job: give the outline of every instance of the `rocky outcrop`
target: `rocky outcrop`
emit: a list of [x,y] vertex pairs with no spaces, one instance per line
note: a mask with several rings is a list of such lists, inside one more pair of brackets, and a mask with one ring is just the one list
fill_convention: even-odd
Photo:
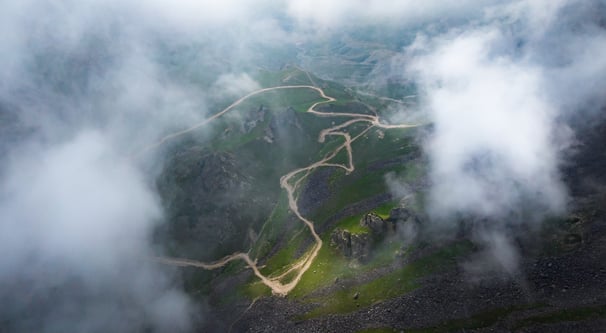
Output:
[[392,223],[384,220],[375,213],[368,213],[361,218],[360,222],[360,226],[367,228],[368,232],[354,233],[344,229],[336,228],[331,235],[331,246],[336,248],[346,257],[363,261],[369,258],[373,247],[384,238],[386,234],[395,230]]
[[339,250],[346,257],[354,259],[364,260],[368,258],[370,254],[372,246],[372,239],[369,233],[353,234],[346,230],[338,228],[333,231],[331,235],[331,245]]
[[409,223],[420,224],[422,219],[413,211],[407,208],[393,208],[387,220],[372,212],[364,215],[360,220],[360,226],[366,228],[368,232],[354,233],[346,229],[336,228],[331,235],[331,246],[337,249],[346,257],[363,261],[369,258],[373,248],[385,238],[388,234],[395,234],[397,227],[402,227]]
[[379,216],[375,213],[371,212],[362,217],[360,221],[360,225],[369,229],[373,236],[383,236],[386,232],[395,230],[393,223],[388,222],[384,220]]

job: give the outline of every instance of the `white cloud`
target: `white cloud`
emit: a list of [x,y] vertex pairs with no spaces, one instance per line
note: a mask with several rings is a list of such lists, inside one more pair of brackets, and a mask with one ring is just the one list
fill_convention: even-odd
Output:
[[564,115],[570,116],[587,109],[598,110],[605,100],[599,92],[605,87],[605,30],[597,28],[595,21],[587,20],[593,7],[580,5],[578,1],[537,2],[533,1],[516,1],[499,6],[500,11],[490,11],[478,22],[457,28],[436,37],[421,35],[406,53],[408,72],[416,78],[424,93],[423,105],[430,113],[435,125],[435,132],[427,148],[431,161],[432,192],[431,201],[434,214],[444,216],[459,212],[497,217],[529,204],[554,212],[565,210],[566,194],[558,172],[562,151],[570,137],[570,130],[555,119]]
[[483,215],[499,214],[506,210],[519,204],[523,194],[528,194],[545,206],[557,211],[565,203],[558,175],[557,153],[551,143],[555,112],[550,104],[541,95],[541,78],[539,69],[515,62],[505,57],[492,58],[492,45],[503,38],[498,30],[487,29],[463,34],[454,38],[436,42],[428,55],[413,60],[411,69],[416,73],[426,93],[426,105],[435,124],[435,133],[428,147],[428,152],[431,157],[433,187],[432,192],[432,208],[441,215],[449,215],[456,212],[471,212]]
[[231,73],[226,74],[222,74],[213,85],[212,89],[218,94],[224,96],[233,98],[243,96],[262,87],[246,73],[241,73],[237,74]]
[[411,0],[345,0],[331,1],[309,0],[287,0],[287,13],[292,17],[303,24],[317,25],[322,28],[328,27],[335,28],[346,26],[357,26],[367,24],[394,24],[399,26],[450,18],[471,18],[481,13],[492,4],[499,3],[494,0],[475,0],[449,1],[431,0],[422,2]]

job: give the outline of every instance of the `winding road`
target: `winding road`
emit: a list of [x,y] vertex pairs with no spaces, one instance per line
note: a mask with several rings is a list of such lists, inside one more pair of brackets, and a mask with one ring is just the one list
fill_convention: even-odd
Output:
[[[311,89],[317,91],[324,100],[315,103],[308,108],[306,112],[322,117],[346,117],[353,118],[343,123],[321,131],[318,138],[318,142],[324,142],[327,136],[341,136],[345,141],[322,159],[305,167],[294,170],[281,177],[280,184],[287,194],[290,209],[300,221],[306,225],[315,241],[314,245],[302,256],[289,266],[286,270],[275,276],[261,274],[257,261],[251,258],[248,253],[236,253],[225,257],[217,261],[208,263],[188,259],[164,257],[155,258],[158,262],[169,265],[197,267],[208,270],[213,270],[224,266],[230,262],[237,260],[243,260],[250,267],[261,282],[271,289],[274,295],[285,296],[296,287],[304,274],[310,267],[323,245],[322,240],[315,230],[314,223],[300,214],[295,193],[297,189],[305,178],[315,169],[322,167],[330,167],[343,168],[348,174],[356,170],[353,161],[352,143],[374,127],[387,129],[415,127],[419,125],[404,124],[394,125],[381,123],[378,116],[365,114],[322,112],[316,110],[317,106],[336,101],[334,97],[327,96],[321,88],[309,85],[286,85],[256,90],[242,97],[218,113],[186,129],[168,135],[141,150],[140,154],[156,148],[170,140],[193,131],[228,112],[249,98],[270,91],[289,89]],[[370,125],[354,137],[347,133],[340,130],[358,122],[364,122]],[[329,163],[343,148],[347,151],[348,165]],[[302,177],[292,183],[293,179],[298,175],[303,173]],[[291,277],[288,282],[283,281],[287,276]]]

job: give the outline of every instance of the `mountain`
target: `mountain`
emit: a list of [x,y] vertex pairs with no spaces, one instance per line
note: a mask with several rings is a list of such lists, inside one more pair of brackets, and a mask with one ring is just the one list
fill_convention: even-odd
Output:
[[[297,178],[296,201],[300,212],[312,221],[323,242],[322,248],[295,288],[286,297],[274,296],[243,263],[233,262],[212,272],[203,280],[212,314],[204,325],[205,330],[218,331],[231,327],[237,331],[380,331],[447,331],[470,330],[486,331],[599,330],[603,325],[602,280],[606,272],[603,259],[604,227],[602,165],[606,160],[596,155],[596,145],[604,140],[602,126],[578,129],[581,135],[572,156],[576,160],[564,169],[566,183],[571,189],[570,212],[542,220],[538,228],[532,229],[514,220],[525,216],[509,216],[515,221],[506,223],[518,262],[516,267],[507,267],[489,257],[490,246],[478,239],[477,229],[495,221],[467,216],[457,217],[455,229],[433,225],[424,207],[430,184],[427,173],[429,160],[421,151],[423,139],[432,136],[433,127],[426,125],[405,129],[370,129],[352,124],[346,132],[357,140],[351,144],[354,171],[343,170],[349,163],[343,150],[330,161],[335,165],[317,167]],[[237,205],[252,205],[235,209],[234,217],[246,216],[263,206],[254,199],[267,198],[265,214],[244,218],[241,227],[229,229],[238,220],[225,215],[216,226],[204,220],[191,220],[189,227],[181,227],[178,216],[170,227],[203,245],[178,252],[178,256],[206,260],[210,244],[221,239],[236,239],[241,249],[218,246],[214,259],[239,251],[251,253],[263,275],[273,277],[304,258],[315,245],[308,229],[288,208],[283,189],[278,188],[280,174],[321,160],[345,142],[340,136],[322,143],[318,152],[294,157],[291,142],[310,142],[306,149],[313,148],[313,128],[334,127],[346,122],[326,117],[309,118],[304,106],[299,112],[289,105],[278,106],[280,97],[272,94],[258,106],[240,109],[250,128],[237,130],[228,121],[218,135],[239,143],[216,149],[216,153],[192,149],[179,153],[199,160],[172,159],[163,173],[164,182],[182,182],[173,186],[183,197],[164,198],[175,211],[190,211],[178,206],[191,201],[221,203],[220,214],[229,214],[223,199],[227,197]],[[364,100],[364,95],[349,95],[349,99],[361,106],[358,110],[351,105],[318,108],[318,112],[372,114],[383,107],[375,101]],[[267,134],[288,126],[289,145],[281,145],[282,136]],[[272,180],[275,186],[266,188],[254,195],[245,194]],[[326,95],[352,94],[345,90],[338,92],[327,88]],[[188,267],[186,276],[205,274]],[[286,69],[282,74],[288,79],[296,69]],[[193,231],[202,226],[206,228],[204,235]],[[185,281],[193,289],[201,283]],[[175,176],[200,174],[192,179]],[[189,241],[177,241],[178,246],[185,246]],[[326,81],[313,76],[315,83]],[[318,84],[330,88],[331,82]],[[289,282],[287,275],[278,281]]]
[[606,138],[606,5],[603,0],[466,0],[455,3],[439,1],[300,1],[108,1],[25,0],[0,3],[0,224],[0,332],[602,332],[606,326],[606,156],[602,150]]

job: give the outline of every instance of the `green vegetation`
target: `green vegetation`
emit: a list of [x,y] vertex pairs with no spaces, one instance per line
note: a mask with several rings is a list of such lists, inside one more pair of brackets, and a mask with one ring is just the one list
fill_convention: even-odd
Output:
[[338,224],[338,228],[339,227],[348,231],[352,234],[365,234],[370,232],[370,229],[368,227],[360,225],[360,220],[363,215],[357,215],[345,219]]
[[334,151],[338,146],[343,144],[345,141],[343,137],[341,136],[329,136],[324,139],[326,140],[323,146],[319,152],[318,154],[318,158],[323,158],[328,154]]
[[332,248],[329,245],[330,241],[328,235],[322,237],[324,244],[318,255],[312,264],[309,270],[303,275],[301,280],[297,286],[288,297],[298,298],[302,297],[319,288],[333,282],[336,277],[351,276],[350,261],[339,254]]
[[[360,214],[346,218],[340,221],[337,225],[338,228],[344,229],[348,231],[353,234],[360,234],[367,233],[371,230],[368,227],[360,225],[360,221],[365,214]],[[396,202],[389,202],[373,209],[372,211],[379,216],[384,219],[388,218],[391,210],[396,206]]]
[[[346,176],[344,170],[337,170],[332,173],[329,185],[333,192],[338,191],[339,195],[328,198],[312,218],[321,223],[337,212],[354,203],[388,191],[384,177],[387,172],[396,172],[403,181],[414,182],[426,172],[421,162],[413,160],[403,164],[402,159],[411,154],[416,154],[418,147],[412,142],[411,135],[415,132],[411,129],[383,130],[384,136],[381,140],[378,136],[376,130],[372,130],[354,142],[353,147],[355,171]],[[350,133],[360,133],[355,129],[355,125],[351,125]],[[345,160],[334,160],[343,163]],[[327,144],[335,145],[331,142]]]
[[[334,283],[335,279],[341,279],[350,278],[360,273],[369,271],[378,267],[392,263],[396,251],[402,245],[397,242],[388,242],[375,251],[375,259],[366,265],[352,265],[351,261],[343,256],[330,246],[330,235],[334,228],[324,233],[323,238],[324,245],[310,268],[303,276],[298,286],[292,291],[291,296],[296,298],[304,296],[318,289]],[[347,229],[351,232],[366,232],[368,229],[359,225],[359,221],[362,215],[358,215],[343,220],[336,226]],[[377,207],[376,211],[380,214],[386,214],[394,206],[393,202]]]
[[270,296],[272,291],[257,278],[253,279],[255,280],[241,286],[236,290],[237,294],[245,297],[249,299],[253,299],[264,296]]
[[391,210],[395,207],[396,207],[396,202],[392,202],[380,206],[373,209],[373,212],[382,218],[385,219],[389,218]]
[[297,251],[306,237],[309,237],[309,232],[305,226],[301,225],[301,227],[295,229],[299,230],[293,236],[285,242],[285,246],[270,258],[267,261],[261,271],[262,273],[267,275],[272,274],[278,274],[298,258]]
[[342,170],[338,170],[333,175],[330,186],[333,191],[339,190],[340,195],[329,198],[318,211],[314,217],[314,221],[321,223],[337,212],[338,212],[349,205],[360,201],[378,194],[384,193],[388,191],[384,178],[384,171],[379,171],[364,173],[357,170],[348,176],[344,176],[345,172]]
[[[352,266],[350,261],[330,247],[329,231],[323,236],[324,245],[310,269],[303,277],[299,285],[292,293],[293,297],[301,297],[312,291],[330,284],[337,278],[344,278],[379,267],[393,263],[395,253],[399,250],[402,244],[396,241],[387,241],[376,249],[372,261],[365,265]],[[300,228],[295,228],[294,236],[286,242],[284,247],[269,258],[261,271],[265,274],[278,274],[301,255],[301,245],[308,244],[303,241],[309,238],[309,233],[302,224]],[[341,221],[337,226],[348,230],[353,233],[364,233],[369,231],[367,227],[360,226],[359,221],[364,214],[360,214]],[[389,211],[394,207],[395,203],[387,203],[373,210],[379,215],[385,218],[389,216]],[[272,219],[276,216],[272,213]],[[273,212],[278,213],[278,209]]]
[[288,199],[286,194],[282,193],[279,198],[270,215],[261,228],[257,241],[251,251],[251,255],[254,257],[259,258],[266,256],[277,241],[283,228],[283,224],[286,222],[290,215],[290,212],[288,208]]
[[280,71],[259,70],[254,77],[256,81],[260,83],[264,87],[270,87],[284,85],[314,85],[310,78],[317,82],[323,82],[319,78],[296,67],[289,66]]

